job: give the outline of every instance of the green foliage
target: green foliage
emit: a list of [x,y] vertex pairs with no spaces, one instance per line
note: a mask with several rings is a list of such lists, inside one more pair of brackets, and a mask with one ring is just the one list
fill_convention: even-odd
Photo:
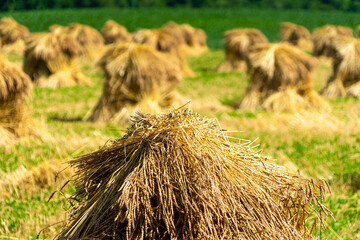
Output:
[[332,12],[303,10],[289,10],[283,11],[246,8],[235,8],[231,9],[227,8],[203,8],[199,9],[185,8],[103,8],[99,9],[57,9],[52,10],[15,12],[0,13],[0,18],[6,16],[11,16],[20,23],[28,27],[32,32],[48,31],[49,26],[53,24],[68,25],[69,23],[76,22],[92,26],[99,31],[108,19],[112,19],[123,25],[131,32],[135,31],[142,28],[157,28],[169,21],[174,21],[180,23],[188,23],[196,27],[204,29],[207,34],[209,47],[219,49],[223,49],[223,32],[230,29],[242,27],[254,27],[260,29],[267,37],[271,41],[280,41],[280,36],[278,32],[282,21],[287,21],[306,26],[310,31],[325,24],[332,24],[348,26],[354,29],[359,23],[359,16],[355,13],[349,13],[337,11]]
[[76,1],[68,0],[5,0],[5,4],[0,5],[0,11],[28,10],[32,9],[61,8],[79,8],[110,7],[176,7],[183,6],[199,8],[200,7],[240,7],[263,8],[267,9],[271,8],[276,9],[302,9],[325,10],[360,11],[360,4],[358,0],[314,0],[310,1],[296,0],[80,0]]

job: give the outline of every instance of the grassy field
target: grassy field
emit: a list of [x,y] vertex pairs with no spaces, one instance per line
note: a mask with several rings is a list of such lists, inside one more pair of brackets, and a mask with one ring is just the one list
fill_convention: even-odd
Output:
[[[223,129],[241,131],[233,135],[240,138],[251,140],[261,154],[275,157],[281,165],[285,165],[294,170],[299,168],[302,174],[310,177],[329,180],[332,192],[325,204],[334,214],[336,221],[327,218],[327,231],[322,230],[317,233],[320,239],[360,239],[360,233],[360,101],[352,98],[340,99],[327,99],[332,108],[332,112],[274,113],[259,111],[253,112],[232,110],[231,105],[242,97],[248,83],[248,79],[245,73],[216,73],[213,69],[222,62],[224,56],[222,50],[213,50],[204,56],[197,58],[189,58],[188,63],[197,75],[193,78],[186,78],[178,90],[181,95],[192,100],[192,108],[204,115],[217,118]],[[94,85],[57,89],[35,88],[33,96],[29,101],[29,115],[43,124],[47,128],[47,133],[43,140],[33,139],[25,139],[10,146],[0,147],[0,239],[33,239],[43,229],[40,239],[53,237],[59,225],[52,225],[62,220],[69,205],[62,194],[69,195],[73,190],[71,183],[60,193],[56,193],[52,199],[48,201],[52,193],[60,188],[70,176],[72,169],[68,169],[59,175],[58,181],[54,182],[53,175],[56,170],[66,167],[66,162],[73,157],[96,150],[110,138],[119,138],[126,127],[118,124],[81,122],[81,120],[95,105],[100,97],[103,80],[103,74],[101,70],[94,67],[94,63],[82,63],[82,71],[93,81]],[[10,15],[29,27],[31,31],[44,31],[53,23],[64,24],[71,22],[79,22],[92,25],[99,29],[107,18],[113,18],[128,27],[131,31],[143,27],[157,27],[169,20],[188,22],[207,31],[211,48],[220,48],[223,30],[241,26],[261,28],[271,40],[277,40],[278,23],[284,20],[297,22],[312,28],[327,23],[347,25],[352,27],[356,25],[355,14],[334,12],[316,12],[286,11],[282,12],[258,10],[225,10],[207,9],[203,10],[179,9],[172,10],[146,9],[102,9],[100,10],[67,10],[18,13],[1,13],[0,17]],[[324,85],[331,70],[330,65],[322,64],[315,71],[317,90]],[[9,60],[21,65],[22,56],[8,55]]]
[[180,23],[189,23],[194,26],[202,28],[208,33],[208,45],[212,48],[219,49],[223,47],[222,38],[223,32],[230,29],[240,27],[254,27],[259,29],[268,37],[270,41],[277,41],[281,39],[278,33],[281,21],[289,21],[303,25],[311,30],[317,27],[327,24],[343,25],[355,28],[359,23],[359,17],[357,13],[348,13],[332,11],[315,11],[293,10],[284,11],[274,10],[240,9],[189,9],[185,8],[165,9],[152,9],[147,8],[143,9],[95,9],[65,10],[52,10],[4,13],[0,13],[0,17],[7,16],[11,16],[21,23],[29,27],[31,32],[47,31],[49,26],[55,23],[62,25],[66,25],[72,22],[76,22],[90,25],[100,30],[107,19],[112,19],[127,27],[132,32],[142,28],[156,28],[171,20]]

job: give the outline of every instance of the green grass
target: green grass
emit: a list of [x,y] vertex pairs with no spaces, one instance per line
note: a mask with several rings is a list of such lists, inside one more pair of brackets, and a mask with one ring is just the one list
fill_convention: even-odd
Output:
[[[360,172],[360,139],[359,120],[360,101],[352,98],[338,99],[327,99],[332,108],[328,117],[335,120],[336,130],[329,128],[325,121],[316,122],[315,126],[307,127],[313,116],[305,117],[304,124],[289,125],[282,119],[293,119],[290,113],[279,114],[260,111],[253,112],[233,110],[230,106],[241,98],[249,81],[245,73],[217,73],[213,70],[221,63],[224,57],[222,50],[214,50],[199,58],[189,58],[188,63],[198,76],[186,79],[178,89],[179,93],[193,101],[192,106],[205,116],[217,117],[223,129],[239,131],[235,136],[243,139],[256,140],[254,145],[258,144],[257,150],[262,154],[276,158],[280,164],[293,163],[300,169],[302,174],[310,177],[327,179],[331,186],[332,192],[325,204],[334,214],[336,221],[326,218],[327,229],[316,233],[321,239],[360,239]],[[94,151],[104,144],[110,138],[119,138],[126,126],[107,123],[92,123],[79,121],[95,106],[100,96],[103,80],[103,73],[88,62],[82,66],[83,72],[94,82],[93,86],[81,86],[59,89],[35,88],[33,96],[28,102],[31,116],[46,125],[50,140],[22,140],[12,146],[0,147],[0,179],[16,171],[22,167],[29,170],[33,167],[54,159],[65,162],[76,156]],[[52,24],[66,24],[70,22],[79,22],[92,25],[100,29],[107,18],[113,18],[126,26],[132,31],[142,27],[157,27],[169,20],[188,22],[207,31],[210,47],[221,48],[222,32],[233,27],[256,27],[264,31],[271,40],[277,40],[279,23],[284,20],[296,22],[312,28],[328,23],[344,25],[353,27],[357,24],[355,14],[336,12],[275,11],[236,9],[108,9],[84,9],[82,10],[65,10],[1,13],[0,16],[11,15],[22,23],[30,27],[31,31],[44,31]],[[48,186],[30,194],[19,186],[17,192],[0,193],[0,239],[33,239],[41,229],[62,219],[65,211],[69,206],[62,194],[56,194],[50,202],[47,201],[53,191],[59,188],[59,183],[55,186]],[[316,70],[316,89],[320,89],[325,83],[326,79],[325,75],[332,69],[326,65],[321,65]],[[53,237],[59,226],[47,229],[41,237]],[[8,59],[18,63],[22,61],[22,56],[10,55]],[[65,196],[69,195],[74,189],[70,184],[65,190]],[[204,102],[216,106],[215,110],[203,106]]]
[[72,22],[77,22],[93,26],[100,31],[106,20],[112,19],[127,27],[132,32],[142,28],[156,28],[171,20],[180,23],[189,23],[196,27],[202,28],[208,33],[208,43],[211,48],[222,48],[223,32],[230,29],[241,27],[251,27],[260,29],[268,37],[270,41],[276,41],[280,39],[278,32],[281,21],[289,21],[306,26],[311,30],[317,27],[327,24],[345,25],[354,28],[359,24],[359,18],[357,13],[342,12],[334,11],[316,11],[294,10],[281,11],[277,10],[266,10],[235,8],[231,9],[201,9],[179,8],[172,9],[160,8],[120,9],[117,8],[113,9],[83,9],[49,10],[5,13],[0,13],[0,17],[7,16],[11,16],[21,23],[27,26],[32,32],[47,31],[50,25],[55,24],[66,25]]

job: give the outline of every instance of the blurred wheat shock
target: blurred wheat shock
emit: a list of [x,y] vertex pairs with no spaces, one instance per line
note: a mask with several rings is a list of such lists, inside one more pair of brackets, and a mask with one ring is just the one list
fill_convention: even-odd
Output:
[[311,35],[309,31],[304,26],[298,25],[288,22],[284,22],[281,24],[280,35],[282,36],[282,40],[290,43],[295,46],[297,46],[301,49],[305,50],[312,51],[313,47],[313,43],[311,39]]
[[4,145],[19,137],[36,136],[42,135],[37,128],[36,123],[27,117],[25,102],[32,91],[32,83],[29,77],[14,65],[6,60],[0,55],[0,145]]
[[253,110],[260,107],[267,110],[284,111],[297,111],[304,108],[328,109],[329,105],[319,95],[314,88],[314,80],[312,76],[312,70],[316,63],[315,59],[293,46],[287,43],[270,43],[255,45],[251,50],[248,57],[248,71],[251,81],[242,100],[236,104],[237,108]]
[[26,43],[26,49],[24,55],[24,61],[23,66],[24,70],[32,79],[37,86],[54,88],[70,86],[81,84],[87,85],[91,83],[81,72],[77,61],[79,52],[81,47],[77,41],[73,37],[61,32],[57,32],[55,33],[37,33],[30,36]]
[[1,50],[2,52],[11,53],[21,53],[24,51],[25,47],[25,41],[27,37],[29,37],[30,33],[27,27],[24,26],[16,22],[14,19],[10,18],[2,18],[0,22],[0,44]]
[[[332,214],[321,202],[325,197],[328,186],[288,172],[282,167],[276,165],[269,159],[255,153],[245,144],[230,142],[227,136],[213,120],[201,117],[186,109],[159,115],[146,115],[138,113],[132,117],[133,124],[129,127],[127,133],[123,138],[108,143],[98,151],[78,157],[70,162],[75,171],[74,180],[78,190],[72,196],[80,201],[69,211],[69,218],[56,239],[91,239],[95,238],[112,239],[225,239],[309,239],[317,221],[324,227],[323,216]],[[311,214],[312,222],[306,222]]]
[[318,28],[316,28],[313,32],[312,37],[314,45],[314,50],[313,55],[316,56],[320,56],[333,57],[336,55],[335,50],[333,46],[333,40],[338,36],[345,36],[352,37],[353,35],[353,31],[351,28],[342,26],[326,25],[325,26]]
[[268,43],[266,36],[262,32],[257,29],[250,29],[244,28],[246,29],[236,29],[230,30],[225,32],[225,43],[226,41],[225,50],[226,59],[217,69],[217,71],[221,72],[238,71],[242,72],[247,70],[246,62],[251,48],[252,47],[258,44]]
[[101,28],[101,32],[105,42],[105,44],[109,44],[117,42],[127,42],[131,40],[131,36],[130,34],[125,27],[112,20],[108,20],[104,25],[102,29]]
[[155,113],[171,106],[175,99],[174,93],[175,91],[175,86],[182,82],[182,75],[180,69],[180,65],[175,57],[160,52],[146,45],[131,43],[125,43],[111,46],[99,62],[106,74],[106,78],[103,88],[103,94],[96,107],[88,118],[91,121],[105,121],[126,122],[131,114],[139,110],[145,111],[151,113]]
[[68,34],[77,40],[81,47],[80,56],[86,59],[96,59],[100,57],[103,53],[104,49],[104,40],[102,36],[97,30],[92,27],[85,25],[76,23],[72,23],[68,28],[66,33]]
[[328,97],[343,97],[347,96],[360,98],[360,40],[352,37],[342,36],[337,36],[333,41],[333,47],[335,53],[333,59],[333,75],[329,79],[327,84],[322,91],[322,94]]

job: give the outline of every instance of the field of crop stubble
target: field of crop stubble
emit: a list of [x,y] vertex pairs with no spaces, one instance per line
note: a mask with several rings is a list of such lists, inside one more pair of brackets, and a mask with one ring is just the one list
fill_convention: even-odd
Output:
[[[99,30],[107,19],[112,19],[127,27],[131,32],[141,28],[156,28],[171,20],[180,23],[189,23],[194,26],[202,28],[208,33],[208,44],[213,50],[204,56],[187,59],[189,66],[196,72],[196,77],[186,78],[178,90],[184,97],[192,99],[192,108],[204,115],[217,118],[223,129],[238,131],[233,136],[254,141],[253,146],[264,155],[268,155],[278,159],[279,163],[294,169],[300,168],[301,174],[316,178],[327,179],[330,184],[332,192],[325,204],[334,214],[336,221],[327,220],[328,229],[317,234],[323,239],[360,239],[360,101],[352,98],[338,99],[327,99],[333,110],[327,113],[317,112],[279,113],[259,111],[253,112],[232,110],[231,105],[241,98],[249,81],[245,73],[217,73],[213,70],[224,60],[224,54],[222,48],[222,33],[226,30],[238,27],[254,27],[260,29],[272,41],[279,40],[278,30],[282,21],[289,21],[306,26],[311,30],[325,24],[334,24],[355,27],[360,21],[355,13],[327,12],[281,11],[237,9],[93,9],[90,10],[66,10],[1,13],[0,17],[10,16],[29,28],[31,32],[46,31],[51,24],[65,25],[71,22],[77,22],[93,26]],[[66,167],[66,162],[73,157],[96,150],[110,138],[119,138],[126,127],[117,124],[82,122],[81,119],[93,108],[100,96],[104,74],[100,69],[94,67],[94,63],[81,63],[82,70],[93,82],[93,86],[80,86],[58,89],[35,88],[32,97],[28,103],[30,115],[45,124],[49,134],[44,140],[23,140],[11,146],[0,147],[0,239],[32,239],[45,227],[60,221],[69,205],[62,194],[58,193],[49,201],[51,194],[60,188],[72,173],[70,168],[60,174],[56,183],[51,175],[57,170]],[[316,87],[317,91],[322,88],[331,72],[330,65],[322,64],[315,69]],[[43,231],[39,238],[51,238],[56,230],[58,225],[53,225]],[[21,66],[23,56],[11,54],[6,57]],[[62,192],[69,195],[73,191],[71,182]]]

